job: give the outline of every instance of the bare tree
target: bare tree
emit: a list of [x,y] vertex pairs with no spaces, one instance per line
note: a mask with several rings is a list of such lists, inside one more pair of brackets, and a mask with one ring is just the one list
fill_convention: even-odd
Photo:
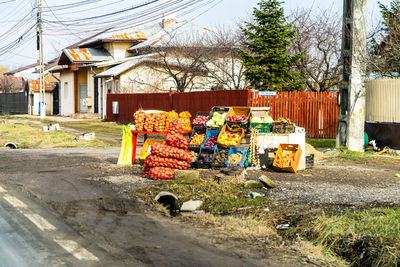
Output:
[[245,80],[244,71],[245,70],[239,56],[238,49],[242,47],[242,41],[244,37],[241,31],[238,29],[220,27],[209,35],[205,36],[203,43],[203,47],[208,53],[204,53],[203,62],[203,68],[207,69],[208,76],[214,84],[212,88],[219,89],[242,89],[248,87],[249,83]]
[[[248,83],[244,79],[244,69],[238,54],[238,50],[241,36],[235,31],[222,28],[216,31],[207,30],[202,33],[194,32],[187,34],[177,31],[170,33],[167,38],[163,38],[163,43],[156,46],[150,46],[140,51],[140,54],[144,54],[157,53],[158,55],[151,66],[152,69],[158,71],[161,77],[168,81],[173,81],[175,89],[179,92],[190,91],[194,89],[214,90],[223,89],[241,89],[246,87]],[[155,81],[148,81],[136,77],[132,82],[143,85],[147,82],[148,88],[155,87]]]
[[13,93],[23,91],[25,88],[25,82],[21,77],[7,76],[0,76],[0,92],[7,93]]
[[291,48],[293,53],[301,52],[303,55],[297,67],[300,72],[303,79],[306,79],[306,90],[315,91],[327,91],[336,89],[340,79],[341,69],[340,57],[342,24],[341,17],[336,14],[332,14],[326,10],[316,12],[310,9],[298,9],[292,13],[289,17],[294,26],[298,28],[298,34],[294,41]]
[[367,71],[370,73],[375,73],[384,77],[397,78],[400,76],[400,15],[400,1],[396,0],[393,0],[386,6],[381,3],[379,5],[381,12],[382,18],[380,22],[370,34],[369,39],[368,63]]

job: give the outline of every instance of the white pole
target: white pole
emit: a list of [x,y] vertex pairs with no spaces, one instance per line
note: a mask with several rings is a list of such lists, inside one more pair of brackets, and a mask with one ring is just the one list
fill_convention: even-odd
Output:
[[350,110],[348,123],[347,140],[347,146],[350,150],[364,152],[364,135],[365,113],[365,86],[366,64],[366,46],[367,42],[366,37],[366,14],[367,0],[354,0],[353,19],[353,38],[352,36],[353,47],[349,97],[349,106]]

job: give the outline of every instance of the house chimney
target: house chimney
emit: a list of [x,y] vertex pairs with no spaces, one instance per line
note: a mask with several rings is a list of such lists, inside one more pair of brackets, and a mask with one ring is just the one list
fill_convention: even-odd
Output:
[[169,15],[163,14],[162,26],[164,29],[170,25],[176,23],[176,14],[167,14]]

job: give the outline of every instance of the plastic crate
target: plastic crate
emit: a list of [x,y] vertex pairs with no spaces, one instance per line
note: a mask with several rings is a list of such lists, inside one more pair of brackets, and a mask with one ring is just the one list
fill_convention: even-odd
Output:
[[[281,171],[283,171],[295,173],[297,169],[300,159],[302,152],[300,146],[297,144],[280,144],[277,151],[273,164],[274,170]],[[294,160],[287,166],[280,166],[278,162],[279,160],[283,158],[286,154],[293,155],[294,155]]]
[[250,123],[250,128],[252,129],[254,128],[258,130],[260,134],[261,133],[268,133],[272,132],[273,123]]
[[[243,166],[246,159],[246,148],[244,147],[231,147],[229,150],[228,160],[226,161],[226,165],[227,167],[238,166]],[[237,153],[241,153],[242,155],[241,161],[240,162],[236,164],[232,163],[228,163],[229,159],[230,156]]]
[[[201,143],[200,145],[198,145],[190,144],[190,140],[191,141],[193,136],[197,133],[198,134],[206,134],[207,130],[206,127],[202,126],[195,126],[192,130],[192,131],[191,135],[189,139],[189,143],[188,147],[191,148],[200,148]],[[204,141],[203,142],[204,144]]]
[[143,165],[146,158],[150,155],[151,147],[154,143],[163,143],[163,140],[149,139],[147,139],[144,144],[140,152],[138,158],[139,158],[139,162],[142,166]]
[[[220,130],[216,130],[208,129],[207,128],[206,137],[204,141],[201,145],[200,147],[203,148],[205,148],[205,144],[209,139],[212,136],[217,136],[217,141],[218,139],[218,137],[221,131]],[[217,148],[217,144],[214,146],[210,148]]]
[[314,164],[314,154],[310,154],[309,156],[306,156],[306,168],[313,168]]
[[[218,149],[216,152],[212,166],[213,169],[224,168],[226,166],[225,163],[228,158],[229,153],[229,149]],[[226,154],[226,160],[221,163],[217,163],[216,160],[217,156],[222,153],[225,154]]]
[[[193,122],[196,117],[197,119],[197,116],[205,116],[209,117],[210,113],[211,112],[206,112],[200,111],[199,113],[198,111],[192,121],[192,128],[197,127],[205,127],[205,123],[203,124],[194,124]],[[207,118],[206,122],[208,120]]]
[[197,164],[198,156],[200,152],[200,147],[192,147],[187,150],[192,151],[193,151],[197,153],[198,154],[196,159],[193,160],[195,161],[190,162],[190,167],[193,168],[197,168]]
[[[209,114],[209,116],[208,120],[210,120],[213,116],[215,112],[222,113],[220,114],[227,113],[229,111],[230,107],[218,106],[214,106]],[[214,126],[215,127],[206,127],[209,129],[221,129],[225,123],[224,124],[218,127]]]
[[[210,169],[215,158],[215,154],[217,150],[217,149],[212,148],[208,148],[204,147],[206,148],[201,148],[200,151],[197,161],[197,168],[205,168]],[[212,155],[209,158],[209,160],[205,161],[203,157],[204,154]]]
[[249,107],[231,107],[229,111],[228,112],[227,117],[228,117],[236,115],[237,116],[246,115],[248,116],[247,120],[246,120],[242,122],[234,122],[226,120],[226,122],[231,128],[238,127],[242,128],[246,131],[248,131],[251,118],[251,114],[250,109]]

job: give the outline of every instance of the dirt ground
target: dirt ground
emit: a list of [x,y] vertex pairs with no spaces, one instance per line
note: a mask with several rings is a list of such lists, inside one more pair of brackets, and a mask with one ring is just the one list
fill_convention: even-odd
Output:
[[[0,182],[8,186],[16,187],[52,210],[62,215],[68,223],[84,236],[92,240],[112,254],[126,260],[127,266],[133,258],[148,266],[305,266],[316,266],[313,262],[299,252],[289,248],[268,248],[259,244],[246,243],[216,235],[204,228],[182,223],[178,218],[169,218],[153,210],[140,199],[128,197],[133,190],[158,181],[145,180],[139,176],[141,169],[133,166],[124,167],[116,165],[119,149],[98,150],[78,149],[60,149],[12,150],[0,149]],[[266,191],[268,197],[288,205],[316,206],[321,205],[367,206],[374,205],[400,204],[400,178],[395,177],[396,173],[400,173],[400,159],[357,160],[359,161],[330,158],[317,163],[313,168],[294,174],[280,173],[269,171],[262,172],[277,183],[279,187]],[[248,171],[249,179],[256,179],[261,172]]]

